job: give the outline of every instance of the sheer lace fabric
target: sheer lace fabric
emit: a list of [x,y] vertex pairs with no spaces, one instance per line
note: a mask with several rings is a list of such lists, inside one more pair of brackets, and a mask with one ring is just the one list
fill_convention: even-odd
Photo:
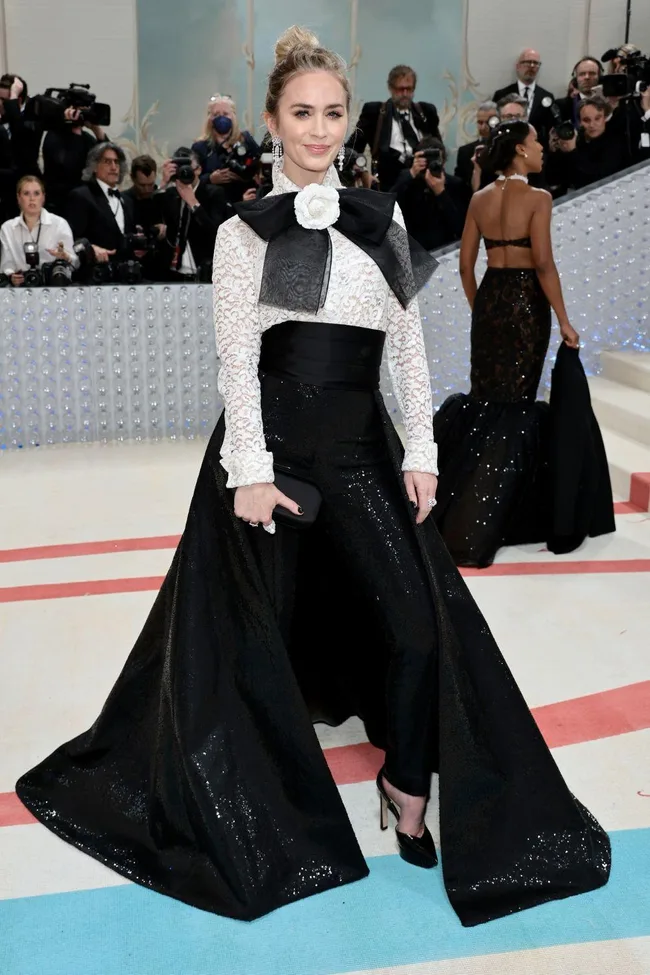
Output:
[[[260,305],[258,299],[267,244],[237,217],[233,217],[219,228],[213,266],[214,313],[217,349],[221,363],[218,384],[225,408],[226,431],[220,463],[228,473],[228,488],[273,481],[273,456],[266,448],[261,414],[258,369],[262,332],[285,320],[321,321],[380,330],[386,333],[386,351],[391,378],[406,430],[406,447],[403,469],[437,474],[437,448],[433,438],[430,381],[417,299],[404,311],[374,262],[358,247],[333,228],[329,229],[332,247],[331,275],[325,306],[315,314]],[[297,187],[280,171],[275,174],[273,194],[296,191]],[[325,177],[327,185],[340,185],[333,166]],[[393,219],[403,226],[403,216],[396,206]]]

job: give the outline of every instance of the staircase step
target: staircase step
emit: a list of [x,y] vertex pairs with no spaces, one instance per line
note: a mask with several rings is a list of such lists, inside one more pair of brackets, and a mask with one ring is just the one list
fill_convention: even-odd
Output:
[[589,385],[593,408],[600,425],[650,448],[650,393],[613,381],[602,376],[589,378]]
[[650,393],[650,353],[636,352],[603,352],[600,357],[602,368],[602,375],[607,379]]
[[650,448],[626,437],[606,427],[600,427],[605,446],[614,496],[625,501],[630,500],[646,511],[648,508],[648,492],[644,490],[644,477],[650,482]]

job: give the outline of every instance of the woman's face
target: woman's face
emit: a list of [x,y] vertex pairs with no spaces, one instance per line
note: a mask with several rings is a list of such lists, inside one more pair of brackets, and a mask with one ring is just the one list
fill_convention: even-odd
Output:
[[210,117],[213,118],[217,116],[224,116],[230,119],[234,125],[236,118],[236,114],[234,106],[230,101],[215,101],[210,103],[209,112]]
[[605,113],[601,110],[593,106],[585,106],[580,113],[580,121],[586,137],[589,140],[597,138],[605,133],[606,123]]
[[345,89],[333,73],[325,71],[314,71],[297,74],[286,85],[279,102],[277,116],[266,120],[272,135],[277,135],[282,140],[284,155],[284,170],[288,178],[300,185],[319,181],[332,163],[345,139],[348,125],[348,116]]
[[529,133],[523,144],[523,149],[526,154],[524,161],[529,171],[535,173],[541,172],[543,167],[543,148],[538,139],[536,130],[533,126],[529,126]]
[[43,208],[45,197],[40,185],[36,182],[30,182],[24,184],[18,194],[18,202],[21,212],[26,215],[34,216],[38,216]]

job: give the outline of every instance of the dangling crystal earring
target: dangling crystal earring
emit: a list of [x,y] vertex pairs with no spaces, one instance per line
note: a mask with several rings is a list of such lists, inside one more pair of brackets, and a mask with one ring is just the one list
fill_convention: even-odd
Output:
[[337,162],[339,170],[342,170],[345,162],[345,146],[342,144],[337,155]]
[[282,161],[283,151],[281,139],[277,136],[273,134],[272,139],[272,144],[273,166],[280,166]]

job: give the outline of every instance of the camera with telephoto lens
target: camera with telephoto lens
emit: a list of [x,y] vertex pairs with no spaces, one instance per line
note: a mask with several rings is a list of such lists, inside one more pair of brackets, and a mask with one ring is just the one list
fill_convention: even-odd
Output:
[[248,178],[252,178],[259,156],[254,153],[249,151],[245,143],[240,141],[233,145],[225,162],[225,167],[244,179]]
[[[602,92],[605,97],[627,98],[631,96],[640,97],[650,86],[650,57],[639,52],[620,57],[620,65],[624,70],[620,73],[606,75],[602,82]],[[603,55],[603,61],[607,62],[620,55],[618,50],[611,49]]]
[[553,127],[558,138],[562,141],[570,141],[576,134],[576,129],[571,121],[563,120],[560,109],[552,97],[546,96],[542,101],[542,106],[550,111],[554,123]]
[[41,95],[37,95],[29,101],[25,113],[27,119],[40,121],[47,127],[52,124],[60,123],[65,110],[71,108],[79,111],[78,124],[89,124],[103,127],[111,125],[111,109],[108,104],[97,102],[96,97],[90,90],[90,85],[72,83],[66,88],[49,88]]
[[442,150],[436,147],[432,147],[422,150],[422,156],[427,162],[427,170],[432,175],[438,177],[442,174],[444,167],[444,156]]
[[189,186],[193,184],[196,178],[191,157],[182,155],[172,157],[171,161],[176,167],[176,171],[170,177],[170,181],[177,181]]
[[133,259],[137,253],[147,253],[156,249],[159,241],[157,229],[152,227],[145,231],[139,224],[133,233],[127,233],[124,235],[125,245],[125,249]]

